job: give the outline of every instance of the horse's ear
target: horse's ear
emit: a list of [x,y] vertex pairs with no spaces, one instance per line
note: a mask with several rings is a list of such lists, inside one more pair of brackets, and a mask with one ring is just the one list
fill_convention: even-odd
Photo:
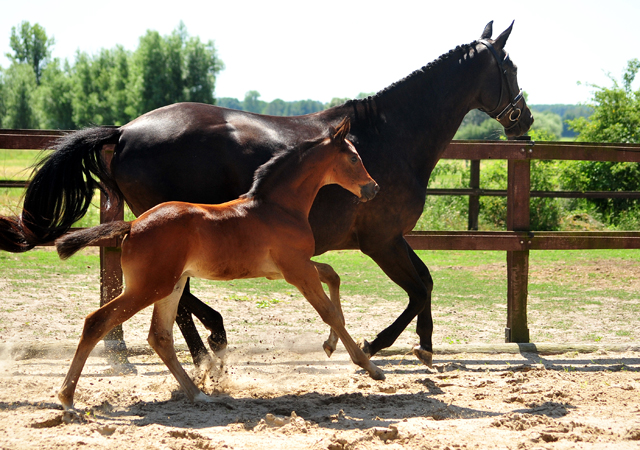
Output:
[[490,39],[492,35],[492,29],[493,21],[490,21],[485,27],[483,32],[481,36],[481,39]]
[[513,27],[514,21],[512,21],[511,25],[502,33],[496,39],[493,44],[496,49],[500,50],[504,49],[506,42],[509,37]]
[[332,127],[331,132],[332,140],[340,145],[346,138],[346,137],[350,131],[350,119],[346,116],[334,130]]

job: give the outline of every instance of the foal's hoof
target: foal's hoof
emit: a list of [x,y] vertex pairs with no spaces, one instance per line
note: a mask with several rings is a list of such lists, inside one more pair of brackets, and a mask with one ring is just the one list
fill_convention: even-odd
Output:
[[212,333],[207,339],[211,349],[215,354],[218,358],[222,359],[226,353],[227,347],[227,342],[226,337],[218,336],[214,336]]
[[383,381],[387,378],[386,377],[383,371],[379,368],[373,364],[371,365],[373,366],[368,372],[369,374],[372,379],[379,381]]
[[371,347],[369,342],[365,339],[364,339],[358,343],[358,347],[363,351],[368,358],[371,358],[372,354],[371,353]]
[[413,349],[413,353],[422,363],[426,365],[430,368],[433,368],[432,361],[433,357],[433,353],[429,351],[423,349],[420,345],[416,345]]
[[336,349],[336,347],[334,344],[333,347],[329,341],[330,340],[328,340],[323,343],[323,348],[328,357],[331,357],[333,353]]

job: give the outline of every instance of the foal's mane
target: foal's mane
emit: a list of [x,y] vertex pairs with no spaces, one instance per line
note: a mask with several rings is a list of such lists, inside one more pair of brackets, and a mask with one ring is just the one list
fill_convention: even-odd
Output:
[[249,191],[239,198],[250,198],[259,199],[264,196],[283,175],[295,169],[291,167],[303,160],[307,152],[318,145],[328,137],[327,136],[308,141],[296,146],[282,151],[258,168],[254,174],[254,181]]

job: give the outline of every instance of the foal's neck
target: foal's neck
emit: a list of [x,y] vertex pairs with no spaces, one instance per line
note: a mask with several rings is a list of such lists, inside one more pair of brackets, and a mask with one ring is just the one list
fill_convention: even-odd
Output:
[[264,201],[276,205],[294,215],[301,215],[307,220],[312,204],[319,190],[322,186],[333,183],[330,176],[338,151],[334,146],[324,146],[316,148],[310,150],[303,155],[302,160],[278,180],[278,184],[273,186],[272,190],[264,197]]

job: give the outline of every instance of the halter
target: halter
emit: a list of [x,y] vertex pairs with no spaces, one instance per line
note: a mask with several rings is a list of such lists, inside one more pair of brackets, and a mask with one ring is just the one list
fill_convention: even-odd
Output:
[[[522,88],[516,96],[512,96],[511,88],[507,79],[507,71],[503,63],[510,58],[507,52],[504,58],[500,59],[499,55],[491,43],[484,39],[478,41],[483,44],[489,49],[497,63],[501,74],[501,85],[500,98],[496,107],[491,111],[480,109],[499,122],[504,127],[505,131],[508,131],[516,126],[526,105]],[[500,107],[502,103],[504,87],[506,85],[509,98],[514,98],[504,109],[497,114],[494,114]]]

